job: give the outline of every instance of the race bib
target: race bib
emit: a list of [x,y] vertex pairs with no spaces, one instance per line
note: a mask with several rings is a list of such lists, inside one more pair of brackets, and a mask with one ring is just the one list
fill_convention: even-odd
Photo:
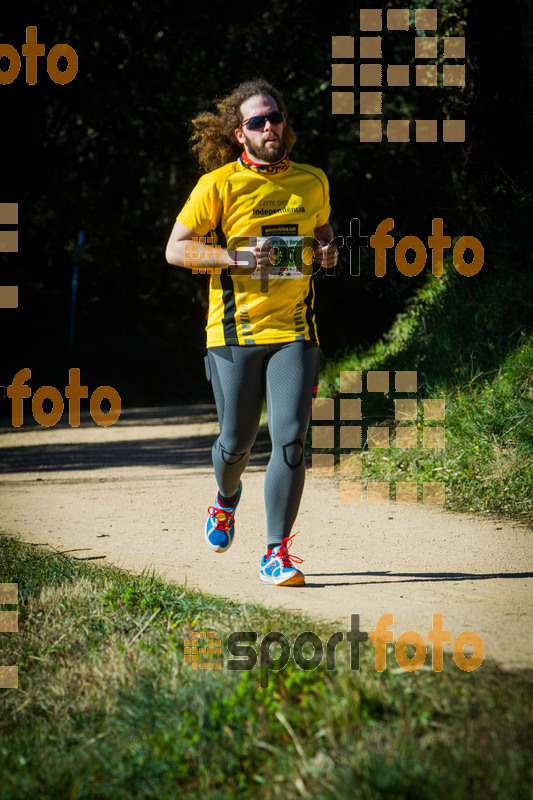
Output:
[[[266,242],[270,242],[270,246],[274,251],[275,257],[275,261],[269,268],[257,269],[251,273],[251,279],[259,279],[263,276],[268,275],[269,279],[274,278],[287,279],[302,278],[304,261],[303,262],[304,255],[303,240],[301,236],[284,234],[281,236],[269,236],[257,237],[257,246],[262,247]],[[309,260],[309,253],[306,258]]]

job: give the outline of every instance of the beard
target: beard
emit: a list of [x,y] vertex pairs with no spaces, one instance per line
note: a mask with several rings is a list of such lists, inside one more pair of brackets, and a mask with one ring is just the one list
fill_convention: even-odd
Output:
[[285,132],[283,131],[281,138],[278,138],[276,144],[268,147],[263,144],[257,146],[250,140],[245,131],[243,131],[247,149],[251,156],[259,160],[269,163],[274,163],[280,160],[283,156],[285,152]]

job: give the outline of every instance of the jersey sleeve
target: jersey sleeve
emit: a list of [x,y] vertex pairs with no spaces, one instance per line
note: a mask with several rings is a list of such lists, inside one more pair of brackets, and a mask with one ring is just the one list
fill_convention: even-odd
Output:
[[328,222],[331,213],[331,209],[329,193],[329,183],[326,175],[322,170],[318,170],[323,189],[323,206],[317,216],[316,223],[316,228],[320,227]]
[[216,183],[208,173],[200,179],[177,217],[177,220],[200,236],[206,236],[210,231],[215,230],[220,220],[222,205],[218,192]]

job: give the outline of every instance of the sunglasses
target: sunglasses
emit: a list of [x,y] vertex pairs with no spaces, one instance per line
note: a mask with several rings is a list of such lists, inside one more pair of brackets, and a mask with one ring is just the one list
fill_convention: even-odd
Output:
[[274,125],[279,124],[285,121],[283,113],[279,111],[274,111],[266,115],[260,116],[255,116],[243,121],[239,127],[245,126],[250,130],[259,130],[263,129],[265,124],[267,121]]

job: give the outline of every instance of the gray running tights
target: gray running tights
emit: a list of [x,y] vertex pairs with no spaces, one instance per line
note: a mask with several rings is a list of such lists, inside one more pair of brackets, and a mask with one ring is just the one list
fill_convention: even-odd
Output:
[[206,359],[206,373],[212,384],[220,426],[220,434],[213,446],[212,458],[219,491],[225,497],[231,497],[237,492],[240,478],[248,463],[250,452],[257,434],[264,398],[266,402],[272,450],[265,477],[264,492],[267,523],[267,544],[274,547],[290,533],[298,512],[305,479],[304,444],[311,414],[311,406],[318,382],[319,350],[315,343],[306,340],[279,344],[210,347]]

